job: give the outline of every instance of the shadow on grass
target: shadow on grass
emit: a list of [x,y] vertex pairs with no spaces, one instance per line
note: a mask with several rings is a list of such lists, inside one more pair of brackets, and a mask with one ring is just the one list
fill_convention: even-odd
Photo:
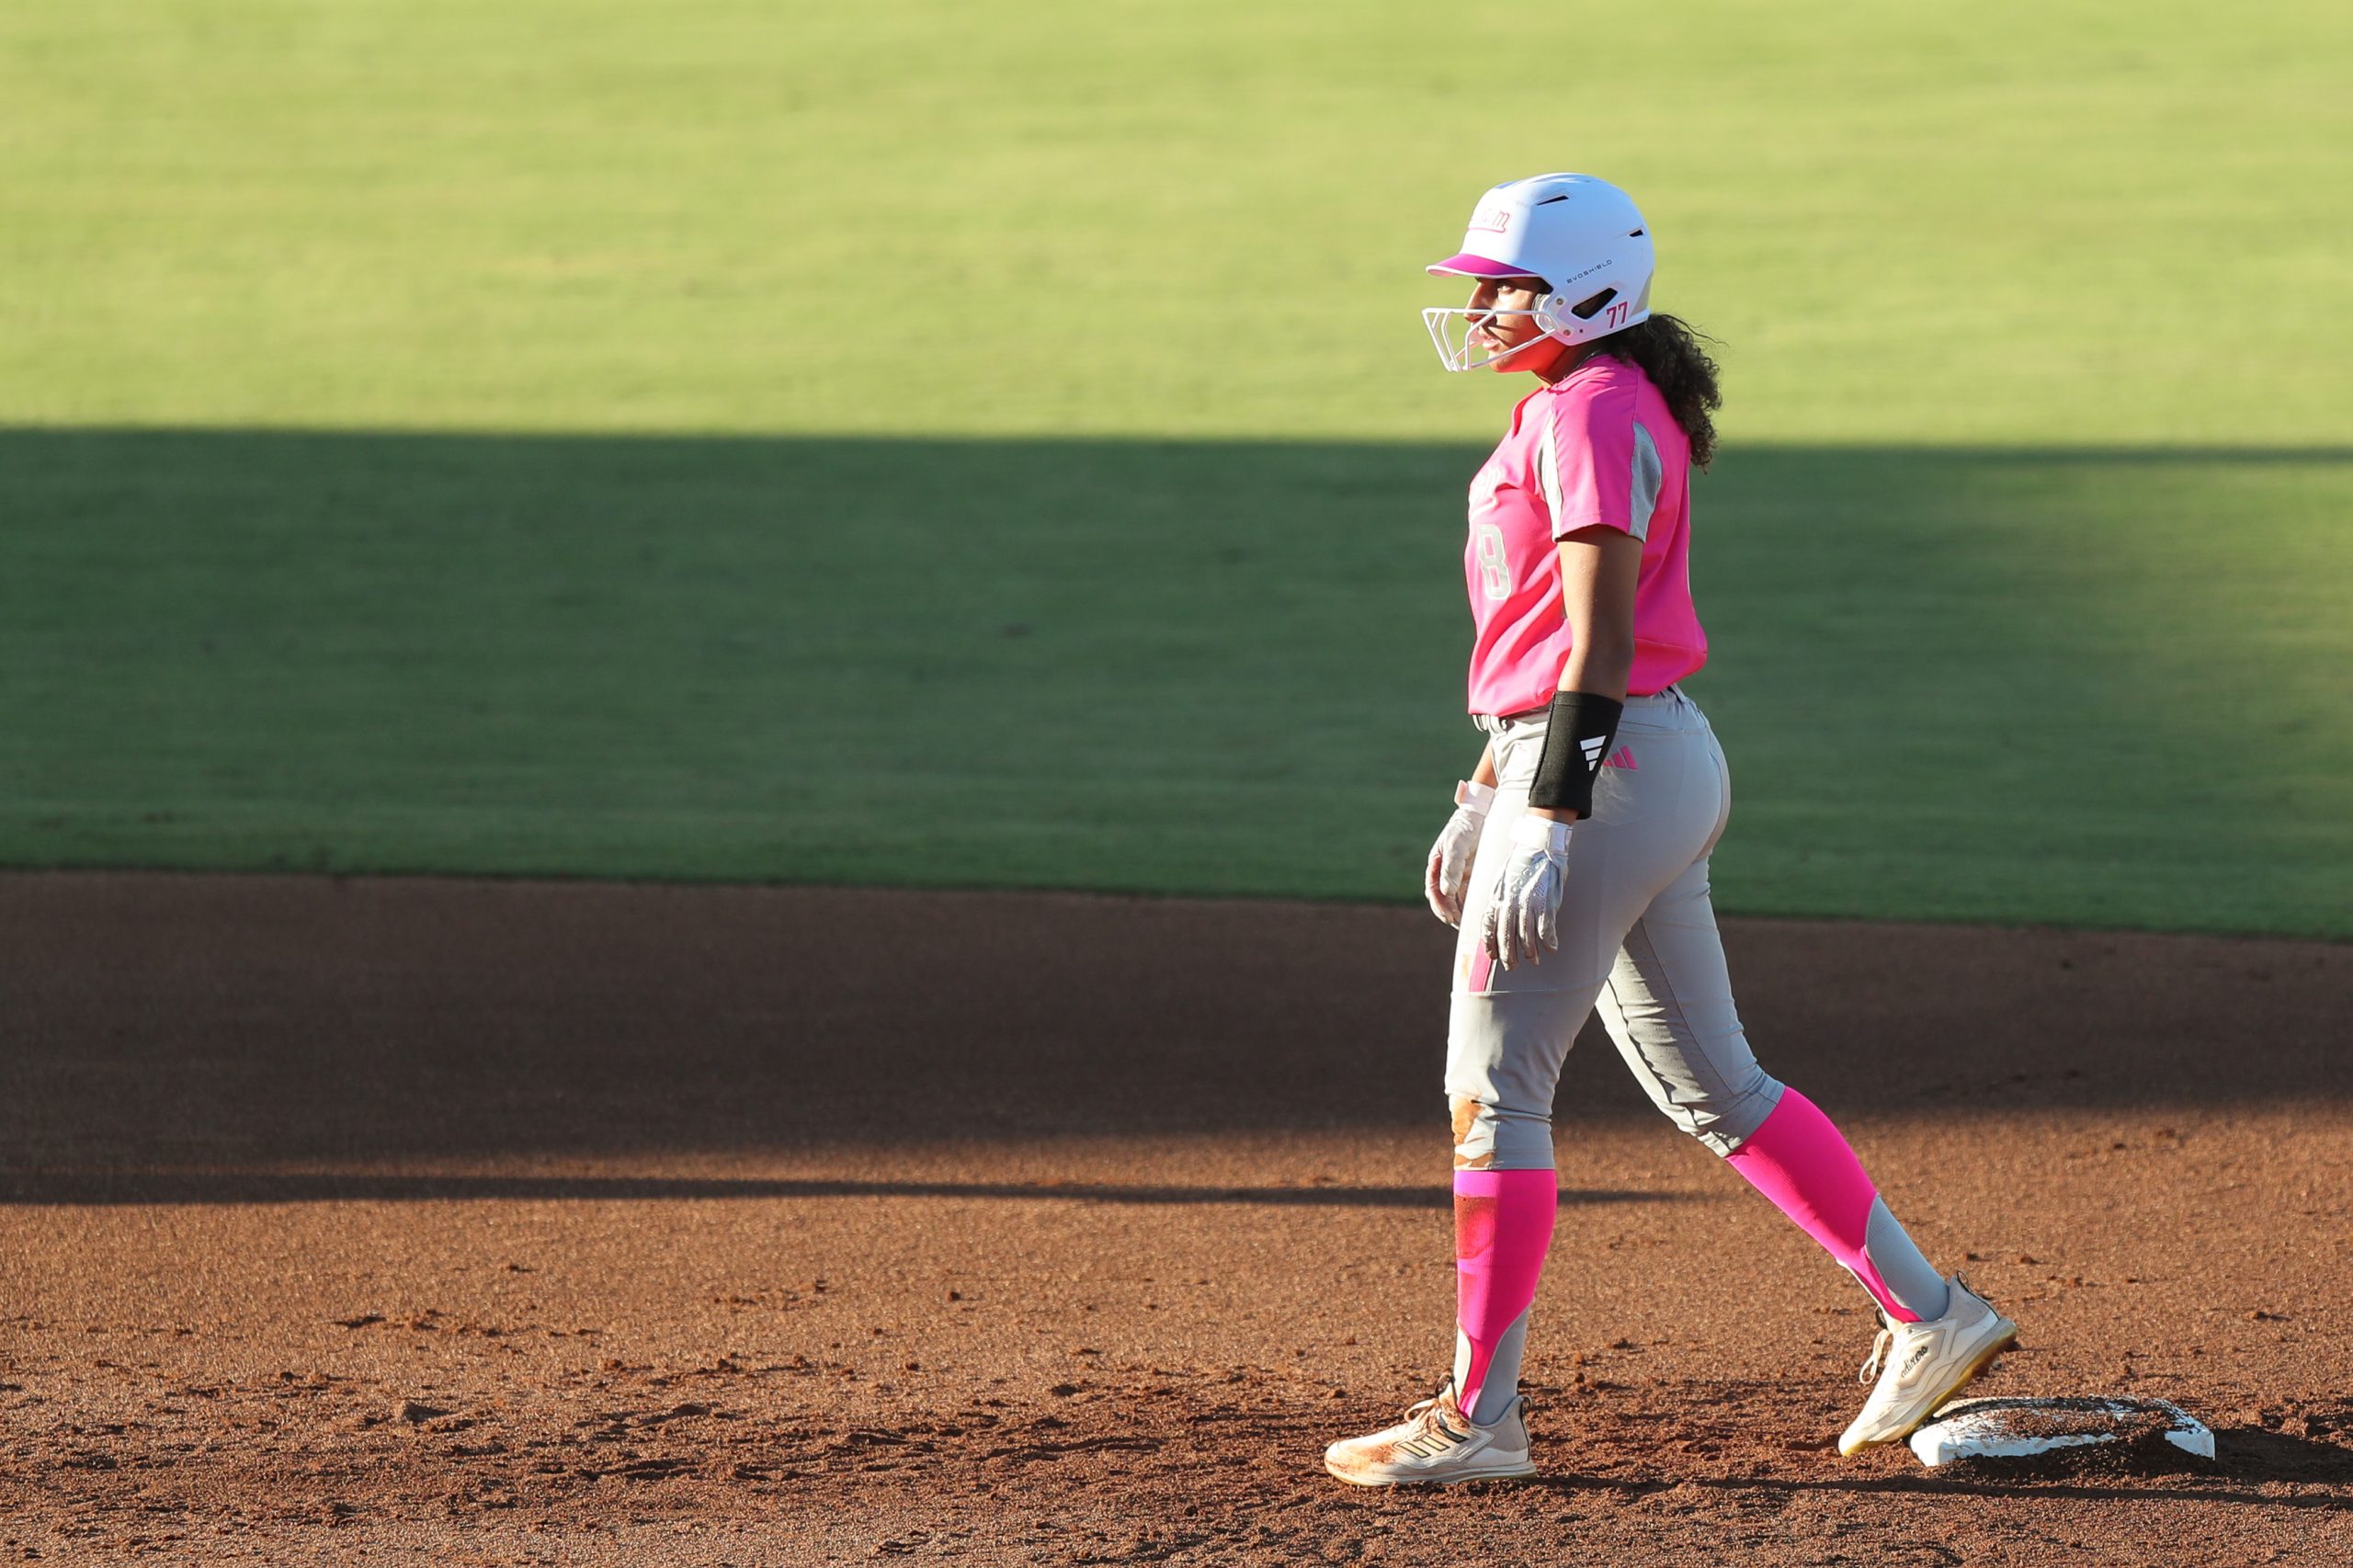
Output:
[[[17,430],[0,433],[0,863],[539,874],[952,886],[1019,885],[1408,900],[1444,790],[1478,752],[1461,715],[1461,493],[1480,453],[1446,445]],[[2341,889],[2353,836],[2353,740],[2334,676],[2353,653],[2345,602],[2353,450],[1733,448],[1699,484],[1696,583],[1717,659],[1691,686],[1727,739],[1739,796],[1717,883],[1731,911],[2353,935]]]

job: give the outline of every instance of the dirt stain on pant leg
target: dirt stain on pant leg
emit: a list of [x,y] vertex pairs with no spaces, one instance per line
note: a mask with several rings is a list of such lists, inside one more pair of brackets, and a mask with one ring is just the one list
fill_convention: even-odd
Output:
[[1453,1141],[1455,1148],[1454,1164],[1456,1169],[1481,1169],[1492,1167],[1495,1156],[1493,1149],[1478,1156],[1467,1158],[1460,1152],[1472,1134],[1479,1111],[1483,1108],[1482,1102],[1467,1096],[1456,1096],[1451,1099]]

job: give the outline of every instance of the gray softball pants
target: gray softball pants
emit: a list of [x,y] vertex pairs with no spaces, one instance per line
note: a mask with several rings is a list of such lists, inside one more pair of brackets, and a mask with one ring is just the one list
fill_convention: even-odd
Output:
[[1456,952],[1445,1085],[1452,1111],[1457,1168],[1552,1168],[1552,1112],[1560,1069],[1584,1020],[1597,1006],[1620,1052],[1659,1110],[1720,1156],[1731,1153],[1765,1121],[1783,1090],[1754,1060],[1733,1005],[1726,964],[1709,894],[1708,860],[1727,823],[1731,790],[1722,752],[1702,712],[1677,688],[1628,699],[1611,754],[1596,784],[1593,813],[1572,832],[1557,951],[1506,970],[1486,959],[1482,944],[1484,913],[1542,749],[1547,712],[1477,721],[1489,733],[1499,786],[1474,858]]

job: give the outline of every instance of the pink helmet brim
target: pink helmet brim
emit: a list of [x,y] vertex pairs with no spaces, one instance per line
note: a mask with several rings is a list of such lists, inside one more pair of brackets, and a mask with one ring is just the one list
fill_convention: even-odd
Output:
[[1433,274],[1449,274],[1482,278],[1536,277],[1525,267],[1465,252],[1427,267],[1427,271]]

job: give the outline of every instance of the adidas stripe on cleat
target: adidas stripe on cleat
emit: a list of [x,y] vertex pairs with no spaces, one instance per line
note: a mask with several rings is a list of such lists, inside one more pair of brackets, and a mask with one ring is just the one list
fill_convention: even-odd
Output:
[[1338,1479],[1358,1485],[1457,1483],[1469,1481],[1525,1478],[1535,1474],[1525,1421],[1525,1398],[1517,1397],[1498,1422],[1484,1426],[1472,1424],[1457,1405],[1450,1375],[1437,1395],[1409,1407],[1402,1423],[1367,1436],[1333,1442],[1324,1451],[1325,1469]]

